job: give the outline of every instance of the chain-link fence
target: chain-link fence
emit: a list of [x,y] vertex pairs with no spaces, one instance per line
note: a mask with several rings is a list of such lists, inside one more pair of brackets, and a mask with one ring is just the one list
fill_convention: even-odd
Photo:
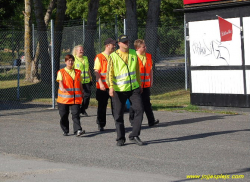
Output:
[[[5,107],[13,108],[17,106],[17,103],[22,103],[31,104],[34,106],[43,104],[47,107],[51,106],[53,102],[53,97],[57,95],[58,84],[55,80],[57,70],[64,67],[64,56],[71,53],[75,45],[84,44],[84,54],[88,56],[93,79],[95,82],[95,77],[93,69],[95,55],[104,50],[104,41],[110,37],[114,39],[125,32],[122,28],[107,26],[103,24],[94,28],[88,28],[83,21],[80,25],[74,26],[65,26],[63,32],[57,32],[51,33],[51,29],[46,32],[39,32],[34,29],[30,36],[30,44],[28,48],[24,49],[24,31],[4,30],[0,31],[0,82],[0,103],[5,105]],[[185,51],[184,40],[184,30],[183,25],[176,27],[166,27],[162,26],[157,29],[158,32],[154,32],[157,36],[154,60],[154,84],[151,90],[152,95],[160,94],[181,89],[185,89],[185,62],[184,55]],[[139,39],[145,39],[146,27],[139,27],[137,34]],[[16,58],[21,60],[21,66],[14,66],[13,62]],[[95,98],[95,88],[93,85],[91,98]],[[150,46],[151,42],[149,38],[145,45]],[[53,76],[52,70],[56,71]],[[156,37],[152,35],[148,37]]]

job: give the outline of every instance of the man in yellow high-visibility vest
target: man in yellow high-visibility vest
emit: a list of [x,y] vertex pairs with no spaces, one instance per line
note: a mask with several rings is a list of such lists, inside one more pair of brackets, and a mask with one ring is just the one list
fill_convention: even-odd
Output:
[[141,94],[142,90],[140,86],[141,84],[139,67],[137,57],[135,50],[129,48],[129,43],[127,35],[120,35],[118,41],[119,49],[111,54],[110,55],[110,60],[108,64],[107,77],[107,83],[109,87],[109,94],[112,98],[113,108],[113,114],[115,122],[117,134],[117,146],[123,146],[126,140],[125,136],[124,117],[124,112],[126,100],[129,99],[135,113],[134,117],[132,121],[130,121],[132,125],[132,131],[129,136],[130,141],[140,146],[144,144],[139,137],[141,129],[141,125],[144,111],[142,102],[140,93]]

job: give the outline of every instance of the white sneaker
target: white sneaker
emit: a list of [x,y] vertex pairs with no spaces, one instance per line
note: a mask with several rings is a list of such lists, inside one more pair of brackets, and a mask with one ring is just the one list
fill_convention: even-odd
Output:
[[76,136],[83,136],[81,135],[85,134],[85,130],[78,130]]

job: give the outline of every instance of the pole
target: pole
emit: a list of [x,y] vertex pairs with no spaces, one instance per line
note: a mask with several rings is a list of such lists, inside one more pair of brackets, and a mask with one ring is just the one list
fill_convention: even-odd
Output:
[[186,37],[186,22],[185,18],[186,18],[184,14],[184,33],[185,47],[185,90],[187,90],[188,86],[187,80],[188,82],[187,75],[188,77],[187,70],[187,56],[186,45],[187,47],[186,40],[187,42]]
[[34,59],[35,56],[35,38],[34,33],[35,35],[34,30],[34,24],[32,24],[32,43],[33,53],[32,51],[33,55],[32,53]]
[[19,75],[20,66],[17,66],[18,72],[17,86],[17,100],[19,100],[20,96],[20,89],[19,85],[20,73]]
[[126,35],[126,19],[124,19],[124,35]]
[[51,20],[51,56],[52,72],[52,108],[55,109],[55,70],[54,55],[54,22],[55,21]]
[[99,52],[101,52],[101,29],[100,16],[99,19]]
[[83,20],[83,44],[84,46],[85,38],[85,20]]

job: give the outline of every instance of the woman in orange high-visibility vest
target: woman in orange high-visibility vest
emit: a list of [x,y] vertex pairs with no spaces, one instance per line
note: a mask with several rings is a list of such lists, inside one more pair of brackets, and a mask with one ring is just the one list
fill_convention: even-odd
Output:
[[[159,122],[158,118],[157,120],[155,119],[150,100],[150,87],[152,86],[153,82],[153,72],[152,67],[153,63],[152,59],[152,55],[148,53],[146,53],[146,46],[144,40],[140,39],[139,39],[134,42],[134,46],[136,50],[137,55],[140,69],[141,79],[141,87],[143,90],[143,92],[141,94],[144,110],[146,114],[148,121],[148,126],[151,127],[159,123]],[[134,116],[134,112],[132,107],[130,107],[130,120],[133,120]]]
[[57,76],[57,80],[59,83],[58,96],[57,100],[59,112],[60,117],[61,117],[60,121],[60,125],[63,131],[63,136],[68,136],[69,130],[69,122],[68,118],[69,114],[69,108],[71,108],[72,117],[74,134],[77,136],[81,136],[86,132],[82,129],[80,121],[80,106],[82,102],[83,96],[83,90],[81,82],[81,71],[77,70],[78,69],[73,69],[74,61],[74,56],[69,54],[65,56],[65,59],[66,67],[58,71]]

